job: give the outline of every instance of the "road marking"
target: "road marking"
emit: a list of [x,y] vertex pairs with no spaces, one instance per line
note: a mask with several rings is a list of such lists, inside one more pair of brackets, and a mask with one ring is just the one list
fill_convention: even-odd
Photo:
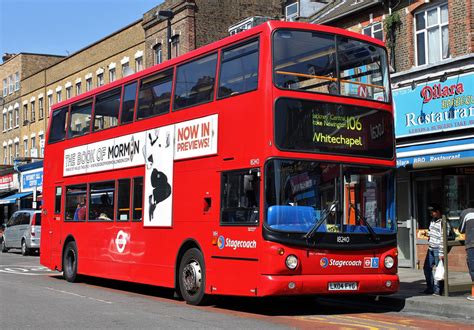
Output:
[[88,299],[108,304],[113,304],[113,302],[108,301],[91,297],[85,296],[75,293],[62,290],[54,289],[55,288],[46,287],[46,289],[64,294],[66,294],[74,296],[81,298]]
[[12,274],[19,275],[27,275],[32,276],[45,275],[49,275],[53,273],[53,271],[46,267],[35,265],[0,265],[0,273]]

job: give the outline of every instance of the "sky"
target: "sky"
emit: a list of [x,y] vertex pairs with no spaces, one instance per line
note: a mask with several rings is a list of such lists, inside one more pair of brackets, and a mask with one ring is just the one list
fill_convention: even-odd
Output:
[[163,2],[163,0],[0,0],[0,55],[7,53],[17,53],[21,52],[60,55],[66,55],[71,54],[132,23],[141,18],[144,13]]

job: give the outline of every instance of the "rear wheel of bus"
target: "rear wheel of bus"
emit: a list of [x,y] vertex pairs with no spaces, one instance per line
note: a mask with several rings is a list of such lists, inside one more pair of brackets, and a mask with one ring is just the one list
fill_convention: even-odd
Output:
[[204,295],[205,289],[205,282],[206,278],[204,260],[203,256],[200,250],[196,248],[193,248],[186,251],[181,260],[179,270],[179,287],[182,297],[188,304],[195,305],[200,305],[204,304],[206,300]]
[[63,277],[69,282],[76,282],[78,278],[77,271],[77,247],[75,241],[71,241],[66,244],[63,255]]

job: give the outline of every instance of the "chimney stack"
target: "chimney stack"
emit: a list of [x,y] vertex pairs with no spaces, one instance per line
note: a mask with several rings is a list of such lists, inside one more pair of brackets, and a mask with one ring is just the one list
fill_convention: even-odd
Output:
[[4,55],[2,57],[2,61],[5,62],[7,61],[16,55],[17,54],[9,53],[4,53]]

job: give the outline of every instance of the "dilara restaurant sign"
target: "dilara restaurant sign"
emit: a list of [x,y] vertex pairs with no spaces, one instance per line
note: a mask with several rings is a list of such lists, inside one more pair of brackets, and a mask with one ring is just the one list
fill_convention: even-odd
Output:
[[455,76],[442,83],[437,80],[420,84],[413,90],[409,87],[402,88],[393,90],[393,96],[395,111],[395,133],[397,138],[454,130],[469,128],[474,127],[474,73],[470,74]]

